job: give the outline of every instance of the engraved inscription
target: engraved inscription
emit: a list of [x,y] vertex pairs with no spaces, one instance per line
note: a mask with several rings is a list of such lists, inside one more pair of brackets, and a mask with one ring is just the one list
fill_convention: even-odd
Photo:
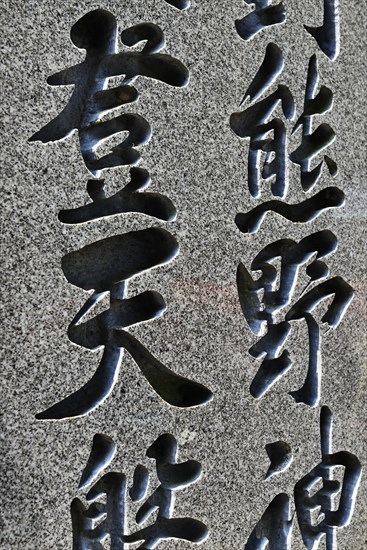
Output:
[[[237,283],[239,299],[243,314],[252,332],[261,338],[249,349],[249,353],[254,357],[263,361],[250,386],[250,394],[256,398],[262,397],[280,377],[286,373],[293,364],[287,349],[282,349],[291,330],[291,322],[302,320],[306,322],[309,339],[309,355],[307,373],[304,384],[300,389],[289,393],[297,403],[304,403],[315,408],[319,401],[321,388],[321,334],[319,325],[312,313],[315,307],[331,295],[333,299],[320,321],[334,329],[339,325],[354,295],[352,287],[340,277],[329,278],[329,270],[323,259],[337,249],[337,238],[327,229],[306,237],[298,243],[291,239],[283,239],[273,242],[262,249],[251,263],[251,271],[260,271],[260,277],[255,279],[243,264],[239,264],[237,272]],[[311,261],[306,268],[308,283],[302,294],[284,314],[284,320],[279,321],[280,312],[290,305],[293,299],[299,271],[310,259]],[[280,259],[279,284],[277,288],[277,270],[273,263],[276,259]]]
[[[105,543],[109,542],[111,549],[122,550],[138,543],[143,543],[137,547],[146,550],[156,548],[162,540],[176,539],[199,544],[208,538],[208,530],[202,522],[188,517],[179,518],[173,517],[175,493],[197,482],[201,476],[202,470],[200,463],[194,460],[177,463],[178,444],[173,436],[167,433],[160,436],[148,449],[146,455],[156,463],[156,473],[159,485],[149,493],[150,477],[149,471],[144,465],[138,464],[134,473],[133,482],[128,492],[128,481],[123,473],[117,472],[106,473],[90,488],[86,496],[87,508],[79,497],[72,501],[71,510],[73,533],[73,550],[90,550],[106,548]],[[135,530],[127,524],[126,514],[129,503],[129,496],[132,503],[142,502],[136,514],[136,523],[139,528]],[[153,520],[149,525],[145,525],[149,519]],[[95,481],[97,474],[88,483]]]

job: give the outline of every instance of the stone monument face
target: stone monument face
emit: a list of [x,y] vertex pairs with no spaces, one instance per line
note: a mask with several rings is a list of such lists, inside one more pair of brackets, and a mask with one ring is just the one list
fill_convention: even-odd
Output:
[[365,5],[344,0],[235,0],[231,1],[165,0],[86,1],[14,0],[3,7],[3,206],[2,210],[3,350],[1,550],[111,550],[203,548],[209,550],[362,550],[367,548],[366,423],[366,260]]

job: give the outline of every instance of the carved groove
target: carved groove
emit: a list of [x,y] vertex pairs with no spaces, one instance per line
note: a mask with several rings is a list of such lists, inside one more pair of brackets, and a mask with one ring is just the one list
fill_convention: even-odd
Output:
[[165,0],[167,3],[179,10],[185,10],[189,8],[190,6],[190,0]]
[[126,280],[151,268],[169,263],[177,255],[179,248],[176,240],[172,235],[162,228],[149,228],[143,230],[130,232],[106,238],[86,246],[79,250],[69,253],[62,258],[62,268],[65,276],[69,283],[85,290],[94,290],[98,292],[109,290],[113,284]]
[[[101,171],[107,168],[136,164],[140,158],[140,154],[136,147],[145,144],[150,139],[151,131],[149,123],[140,115],[125,113],[107,121],[101,121],[101,115],[138,99],[138,93],[136,89],[127,85],[134,81],[137,76],[143,76],[161,81],[171,86],[182,87],[188,83],[188,71],[182,63],[169,55],[158,53],[164,47],[164,37],[161,29],[153,23],[141,23],[123,31],[120,38],[124,45],[131,47],[142,41],[146,42],[141,52],[131,52],[117,53],[117,23],[115,17],[108,11],[99,9],[87,13],[72,27],[70,35],[73,43],[77,48],[86,50],[86,56],[83,62],[63,70],[49,77],[47,82],[52,86],[73,85],[74,89],[68,104],[59,115],[31,137],[29,141],[39,141],[46,143],[60,140],[68,136],[75,130],[79,131],[80,150],[86,165],[93,176],[99,177]],[[101,143],[112,136],[127,131],[129,135],[109,153],[99,158],[96,151]],[[111,89],[106,88],[108,79],[117,76],[124,77],[123,84]]]
[[241,104],[249,97],[251,103],[252,102],[258,99],[271,85],[281,73],[284,67],[284,59],[280,49],[275,43],[269,43],[267,46],[265,55],[262,63],[252,82],[249,86],[245,94]]
[[[294,490],[294,496],[296,507],[297,517],[305,547],[309,550],[318,548],[323,535],[325,535],[327,550],[336,550],[337,546],[336,537],[336,530],[348,525],[352,517],[362,473],[361,463],[357,457],[348,451],[340,451],[332,454],[332,414],[328,407],[322,406],[320,416],[321,451],[322,461],[300,480],[296,484]],[[335,468],[341,468],[343,472],[342,482],[333,479],[333,472]],[[310,496],[312,489],[321,478],[323,487]],[[334,501],[335,496],[339,496],[339,504],[335,510]],[[313,519],[313,510],[318,510],[317,519]]]
[[107,467],[114,457],[116,450],[116,445],[112,439],[106,435],[97,433],[93,439],[92,448],[88,460],[81,477],[79,485],[79,489],[83,489],[95,480],[101,471]]
[[[289,392],[297,403],[304,403],[312,407],[316,406],[320,400],[321,376],[321,339],[320,328],[312,313],[319,303],[332,296],[332,300],[320,322],[325,323],[334,329],[339,325],[354,295],[353,288],[340,277],[334,277],[322,282],[329,274],[327,266],[321,259],[333,252],[337,246],[337,239],[330,231],[324,230],[304,238],[298,243],[290,239],[282,239],[267,246],[256,256],[251,265],[252,270],[261,272],[260,278],[254,279],[243,264],[239,264],[237,272],[237,283],[240,305],[245,318],[252,332],[261,337],[249,350],[250,355],[263,360],[250,386],[250,393],[256,398],[262,397],[280,377],[293,365],[287,350],[281,351],[291,329],[291,321],[303,319],[307,325],[309,340],[309,353],[307,374],[303,385],[299,390]],[[275,314],[290,304],[297,280],[299,268],[316,254],[306,272],[309,278],[309,282],[298,300],[284,314],[284,321],[275,323]],[[274,288],[277,281],[277,269],[271,264],[276,258],[280,258],[280,278],[278,288]],[[307,291],[310,283],[319,283]],[[266,334],[261,334],[266,326]],[[264,294],[260,302],[260,293]]]
[[254,11],[242,18],[235,21],[235,24],[237,32],[242,39],[247,41],[251,39],[264,28],[272,25],[284,23],[286,19],[286,10],[283,1],[275,5],[269,5],[273,0],[243,0],[248,4],[254,5],[255,7]]
[[268,550],[290,550],[291,546],[291,538],[293,519],[289,519],[290,508],[289,503],[289,498],[287,494],[281,493],[276,496],[269,505],[252,532],[245,546],[244,550],[262,550],[265,548]]
[[[123,550],[136,542],[144,543],[138,548],[149,550],[156,547],[163,539],[175,539],[198,543],[203,542],[208,536],[208,529],[202,522],[191,518],[173,518],[174,504],[174,492],[191,485],[200,478],[202,471],[200,463],[192,459],[177,464],[177,455],[178,447],[176,439],[171,434],[162,434],[148,449],[146,455],[155,460],[159,486],[148,495],[150,478],[148,469],[139,463],[135,469],[133,484],[128,493],[125,474],[114,472],[105,474],[87,493],[86,500],[90,503],[87,509],[78,498],[72,502],[71,509],[73,528],[73,550],[102,549],[102,543],[109,537],[111,550]],[[127,500],[128,494],[134,503],[145,498],[136,515],[136,523],[139,527],[154,514],[152,523],[133,532],[127,525]],[[98,500],[104,498],[104,503]]]
[[312,221],[327,210],[331,208],[341,208],[345,203],[345,195],[338,187],[327,187],[308,199],[306,199],[300,203],[291,205],[281,201],[273,200],[265,202],[257,206],[247,213],[238,213],[235,218],[235,222],[239,230],[243,233],[256,233],[259,229],[265,217],[268,212],[273,212],[278,214],[294,223],[303,223]]
[[305,25],[304,26],[307,32],[311,34],[318,44],[320,48],[330,60],[334,61],[338,57],[340,45],[339,19],[339,0],[324,0],[324,11],[323,24],[318,27],[312,27]]
[[[230,127],[239,138],[249,138],[250,142],[248,162],[248,184],[251,195],[256,198],[260,196],[260,178],[259,169],[261,152],[265,153],[265,161],[261,174],[262,178],[266,180],[275,176],[271,184],[271,191],[274,196],[285,197],[287,191],[286,170],[286,131],[284,123],[278,118],[269,121],[270,117],[280,102],[285,117],[290,120],[295,116],[295,105],[293,97],[288,87],[284,85],[278,85],[277,90],[268,96],[254,104],[250,105],[247,109],[241,112],[232,113],[230,117]],[[274,138],[269,138],[268,135],[271,130],[274,134]],[[271,153],[275,155],[271,161]]]
[[270,465],[264,479],[268,479],[285,471],[290,465],[293,460],[293,457],[290,445],[283,441],[276,441],[276,442],[269,444],[265,446],[268,456],[270,460]]
[[[176,217],[176,210],[171,200],[165,196],[158,193],[138,193],[147,187],[150,183],[150,177],[146,169],[139,168],[130,169],[131,180],[124,188],[107,199],[104,192],[104,180],[89,180],[88,185],[88,191],[93,201],[92,203],[74,209],[66,210],[61,210],[59,214],[59,219],[62,223],[69,224],[76,224],[83,223],[105,217],[128,212],[139,212],[166,221],[174,221]],[[95,194],[96,189],[98,189],[97,197]]]

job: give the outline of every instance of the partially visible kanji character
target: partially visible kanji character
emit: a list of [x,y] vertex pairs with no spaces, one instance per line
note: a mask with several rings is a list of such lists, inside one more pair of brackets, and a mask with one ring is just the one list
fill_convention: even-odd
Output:
[[[156,461],[156,470],[159,486],[147,497],[149,486],[149,470],[140,463],[135,469],[133,483],[128,493],[126,476],[122,473],[112,472],[103,475],[87,493],[86,500],[90,504],[87,509],[79,498],[75,498],[71,505],[73,532],[73,550],[103,550],[103,545],[109,537],[111,550],[123,550],[128,546],[137,542],[143,542],[138,548],[148,550],[156,548],[162,540],[177,539],[198,544],[206,540],[208,533],[206,526],[200,521],[190,518],[173,518],[175,492],[194,483],[200,478],[202,471],[200,463],[193,460],[177,463],[177,455],[178,447],[176,439],[171,434],[163,434],[151,445],[146,454]],[[87,479],[90,485],[109,462],[101,460],[103,453],[110,452],[111,443],[108,437],[98,433],[94,440],[90,458],[87,465],[88,472],[81,477]],[[156,517],[151,524],[136,531],[130,530],[126,517],[128,494],[132,502],[139,502],[145,500],[136,514],[137,525],[143,525],[156,510]],[[92,458],[98,456],[98,463]],[[104,497],[105,503],[100,501]]]
[[333,61],[336,59],[339,53],[340,46],[339,15],[339,0],[323,0],[323,24],[318,27],[313,27],[304,25],[304,28],[314,37],[320,48],[329,59]]
[[[298,243],[291,239],[281,239],[267,246],[256,256],[251,265],[252,270],[261,272],[260,278],[254,278],[241,262],[238,267],[237,280],[239,298],[243,314],[252,332],[262,337],[248,351],[254,357],[264,359],[250,386],[251,395],[259,399],[291,367],[292,362],[287,350],[281,351],[291,330],[290,321],[304,319],[307,325],[309,338],[309,357],[307,375],[303,386],[299,390],[290,392],[295,400],[316,407],[320,397],[321,375],[321,337],[319,324],[312,314],[313,308],[332,295],[333,299],[321,321],[334,329],[339,325],[354,295],[352,287],[340,277],[329,278],[329,269],[321,259],[330,254],[337,248],[337,240],[332,232],[325,230],[307,236]],[[318,283],[300,297],[284,315],[284,320],[279,321],[276,316],[291,303],[298,277],[299,268],[313,258],[306,270],[309,280],[307,287],[312,283]],[[277,269],[272,264],[276,259],[280,259],[280,272],[278,277]]]
[[252,39],[255,35],[266,27],[286,22],[286,9],[283,2],[279,2],[278,4],[273,4],[271,0],[244,0],[245,3],[249,5],[254,5],[254,10],[243,18],[235,21],[236,30],[241,38],[246,41]]
[[[307,550],[317,550],[325,540],[325,550],[337,550],[337,531],[350,523],[353,513],[362,473],[362,466],[357,456],[347,451],[332,452],[332,414],[328,406],[322,406],[320,414],[321,449],[322,461],[294,485],[294,498],[298,522],[304,545]],[[290,550],[293,520],[293,516],[289,520],[290,506],[290,500],[287,494],[281,493],[274,498],[251,533],[244,550]],[[277,456],[277,460],[285,456],[283,451],[290,446],[284,445]],[[334,478],[339,471],[339,480]],[[322,487],[317,486],[322,481]]]
[[[130,85],[138,75],[162,81],[172,86],[184,87],[188,81],[188,70],[180,61],[168,55],[158,53],[164,46],[164,38],[162,30],[156,25],[151,23],[141,23],[123,31],[121,35],[122,44],[131,47],[142,41],[147,42],[141,51],[118,53],[117,46],[117,23],[115,18],[109,11],[98,9],[85,14],[71,29],[71,40],[77,48],[86,50],[85,61],[50,76],[47,81],[49,85],[73,85],[74,89],[68,104],[59,115],[31,137],[29,141],[40,141],[44,143],[61,140],[71,134],[74,130],[78,130],[81,154],[88,169],[93,175],[98,177],[102,169],[127,165],[133,165],[139,160],[140,154],[136,147],[145,143],[150,139],[151,131],[149,123],[140,115],[133,113],[124,113],[106,121],[100,120],[103,114],[138,99],[138,91]],[[128,132],[128,136],[110,152],[98,158],[96,151],[99,145],[108,138],[122,132]],[[123,84],[112,88],[107,88],[109,77],[124,76]]]
[[[88,493],[86,497],[88,501],[92,503],[87,509],[80,499],[76,498],[72,501],[71,508],[73,535],[73,550],[103,550],[105,541],[109,536],[111,550],[124,550],[124,545],[123,536],[125,528],[125,512],[126,478],[124,474],[112,472],[103,476],[92,488]],[[103,495],[106,499],[106,503],[97,502]],[[98,522],[97,527],[93,526]]]
[[289,503],[289,498],[287,494],[281,493],[276,496],[269,505],[261,518],[252,531],[243,550],[262,550],[266,548],[268,550],[290,550],[291,546],[292,529],[293,523],[293,518],[289,519],[290,508]]
[[[307,550],[316,550],[325,536],[326,550],[336,550],[337,546],[336,536],[338,530],[348,525],[351,521],[362,472],[361,463],[355,455],[347,451],[332,452],[332,414],[329,408],[325,406],[321,408],[320,420],[321,442],[321,451],[322,459],[320,463],[307,474],[295,485],[294,494],[297,517],[303,541]],[[338,468],[343,476],[341,482],[332,478]],[[322,487],[315,492],[315,485],[322,479]],[[338,497],[338,503],[335,507],[335,501]]]

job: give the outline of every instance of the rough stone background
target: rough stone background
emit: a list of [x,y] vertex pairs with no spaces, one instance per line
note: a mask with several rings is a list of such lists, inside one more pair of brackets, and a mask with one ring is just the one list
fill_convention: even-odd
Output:
[[[365,258],[366,217],[365,60],[365,3],[341,0],[341,52],[335,63],[327,60],[302,24],[319,25],[322,18],[322,0],[289,1],[287,22],[258,34],[250,43],[240,40],[233,23],[250,9],[240,0],[214,2],[194,0],[188,12],[179,12],[162,0],[85,1],[9,0],[2,5],[2,95],[3,121],[1,179],[3,188],[1,214],[2,341],[1,456],[2,470],[1,549],[44,550],[72,548],[70,507],[96,431],[111,435],[118,444],[118,453],[110,468],[131,474],[148,447],[161,432],[169,431],[179,439],[181,459],[193,458],[201,461],[204,474],[198,483],[177,494],[175,514],[196,517],[207,524],[211,536],[201,547],[210,550],[242,549],[252,529],[276,493],[285,492],[292,495],[294,484],[320,460],[319,410],[295,404],[287,392],[299,386],[305,374],[306,332],[301,325],[289,348],[295,357],[295,366],[259,401],[253,400],[248,389],[258,365],[246,352],[254,340],[241,314],[234,281],[239,260],[247,264],[265,244],[286,236],[298,239],[322,228],[331,229],[339,238],[339,250],[328,259],[332,274],[340,275],[353,285],[357,293],[340,327],[323,338],[322,400],[334,413],[334,450],[350,450],[366,463],[366,281]],[[152,174],[152,188],[168,195],[178,208],[178,220],[169,226],[182,247],[176,261],[130,282],[129,296],[139,289],[156,289],[164,295],[169,309],[161,319],[136,327],[132,332],[169,367],[210,387],[216,397],[209,405],[188,411],[171,408],[156,395],[128,354],[124,356],[118,382],[107,401],[90,415],[73,421],[37,422],[33,416],[81,386],[93,373],[100,357],[68,342],[66,327],[87,297],[64,279],[60,264],[62,255],[108,235],[149,226],[168,226],[141,215],[128,214],[76,227],[63,226],[57,219],[58,210],[86,203],[87,172],[79,152],[77,135],[55,144],[26,143],[32,134],[62,110],[71,90],[47,86],[46,76],[82,60],[84,55],[71,44],[69,34],[72,24],[85,13],[100,6],[115,13],[121,30],[140,21],[153,21],[163,28],[166,38],[166,52],[178,57],[190,68],[190,84],[181,91],[155,81],[138,78],[139,100],[130,110],[145,116],[152,125],[153,137],[142,150],[142,163]],[[335,95],[333,111],[315,121],[331,123],[338,137],[328,152],[339,164],[337,184],[348,195],[345,208],[326,212],[311,224],[297,225],[275,215],[269,216],[256,236],[241,236],[234,223],[235,213],[247,210],[251,203],[246,182],[247,147],[230,130],[229,121],[260,64],[270,40],[281,46],[286,62],[281,81],[291,87],[301,113],[308,60],[315,51],[319,60],[320,82],[331,88]],[[363,475],[352,523],[338,533],[338,549],[361,550],[367,547],[367,512],[366,479]],[[265,444],[279,439],[289,442],[294,452],[294,462],[284,474],[263,482],[268,465]],[[118,189],[127,182],[128,168],[105,172],[108,193]],[[302,199],[297,166],[290,165],[290,203]],[[189,543],[163,541],[159,548],[190,548]],[[292,549],[303,549],[296,521]],[[333,184],[330,178],[322,177],[320,187]],[[297,133],[289,148],[300,140]]]

